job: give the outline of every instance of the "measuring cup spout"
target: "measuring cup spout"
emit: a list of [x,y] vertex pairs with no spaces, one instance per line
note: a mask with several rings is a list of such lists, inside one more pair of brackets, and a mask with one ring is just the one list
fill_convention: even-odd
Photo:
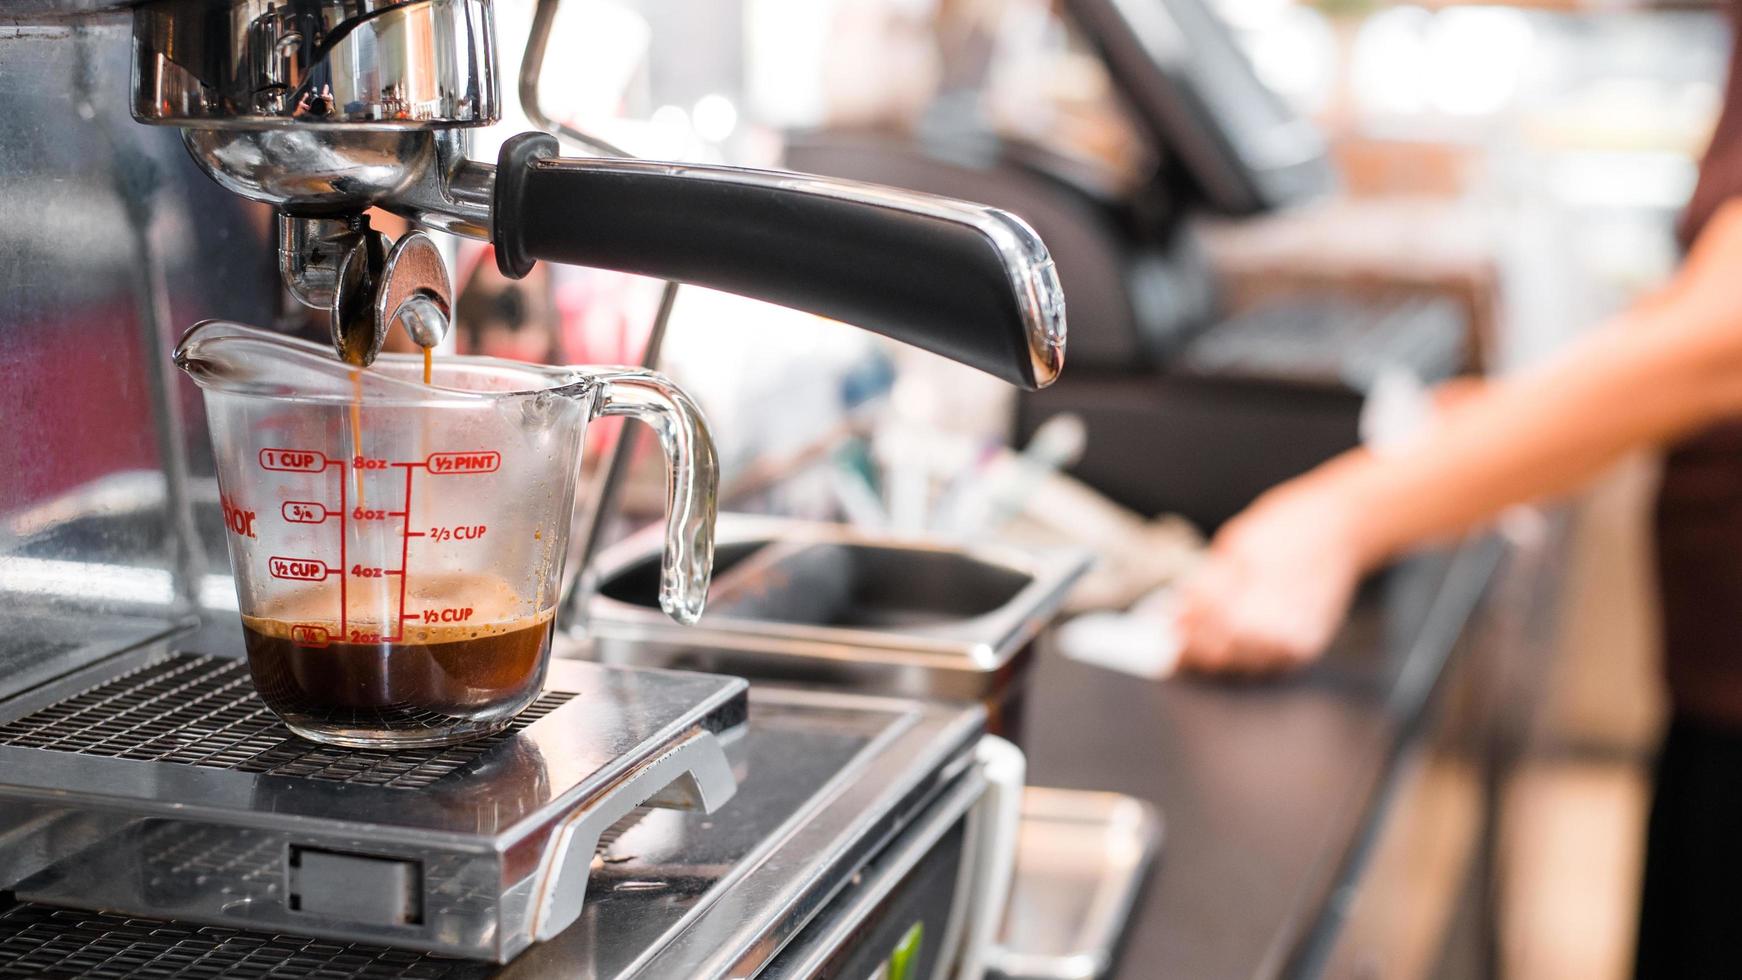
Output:
[[[209,320],[196,324],[184,333],[173,352],[173,362],[204,388],[268,397],[353,399],[359,394],[355,369],[335,359],[328,348],[299,339],[227,321]],[[397,397],[413,399],[423,396],[419,389],[401,380],[374,375],[367,381],[371,395],[385,385]]]
[[695,623],[702,614],[712,572],[719,461],[704,416],[689,396],[663,376],[647,370],[623,368],[588,373],[586,380],[563,391],[593,399],[592,417],[619,416],[645,422],[657,433],[667,461],[666,524],[659,599],[661,607],[671,618],[687,626]]

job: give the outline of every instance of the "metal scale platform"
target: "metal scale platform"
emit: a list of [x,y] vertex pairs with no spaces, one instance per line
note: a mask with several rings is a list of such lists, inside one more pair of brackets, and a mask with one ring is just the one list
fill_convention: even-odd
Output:
[[576,663],[554,664],[544,694],[506,733],[457,747],[394,753],[338,750],[296,739],[265,709],[239,660],[166,651],[142,655],[109,676],[74,678],[9,709],[0,719],[0,812],[5,818],[4,876],[19,899],[347,939],[505,961],[535,941],[553,937],[573,922],[580,910],[595,849],[603,833],[644,804],[714,811],[733,796],[737,786],[721,739],[746,720],[746,682],[713,676],[603,670]]
[[[980,710],[840,694],[756,690],[736,678],[553,661],[545,693],[506,733],[457,747],[388,753],[332,749],[292,738],[255,696],[244,663],[158,644],[0,704],[0,884],[17,902],[0,910],[0,976],[275,976],[334,970],[353,976],[738,976],[765,970],[778,954],[803,956],[806,932],[856,915],[839,897],[864,884],[868,866],[906,855],[958,877],[975,837],[971,811],[985,789],[971,756],[984,724]],[[959,889],[941,889],[932,934],[948,934]],[[924,848],[894,846],[913,836]]]

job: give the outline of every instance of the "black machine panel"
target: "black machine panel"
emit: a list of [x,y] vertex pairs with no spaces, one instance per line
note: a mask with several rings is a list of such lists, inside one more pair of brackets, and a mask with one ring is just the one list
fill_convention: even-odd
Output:
[[1323,136],[1263,83],[1222,20],[1200,0],[1066,0],[1064,7],[1101,54],[1114,81],[1148,136],[1178,172],[1177,186],[1202,207],[1226,215],[1246,215],[1271,210],[1318,195],[1335,183]]

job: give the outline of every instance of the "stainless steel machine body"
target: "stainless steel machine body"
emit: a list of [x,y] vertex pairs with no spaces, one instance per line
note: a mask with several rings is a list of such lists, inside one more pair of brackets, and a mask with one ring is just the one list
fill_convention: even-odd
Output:
[[[676,811],[654,812],[624,832],[603,855],[592,896],[574,930],[534,949],[509,966],[508,977],[813,977],[813,964],[835,963],[833,975],[870,976],[917,922],[926,936],[913,977],[951,977],[961,951],[963,915],[984,897],[973,867],[988,844],[985,778],[973,752],[983,730],[980,711],[904,700],[754,687],[741,755],[745,771],[739,796],[712,816]],[[839,969],[854,960],[867,965],[862,971]],[[875,935],[885,922],[895,935]]]
[[[8,875],[25,905],[0,910],[0,976],[17,963],[56,966],[119,969],[178,952],[238,967],[223,976],[300,976],[297,959],[322,976],[694,977],[803,976],[819,962],[881,962],[904,934],[921,924],[920,976],[943,976],[961,956],[965,913],[977,900],[976,851],[986,846],[985,781],[973,758],[982,723],[979,711],[888,699],[770,690],[751,692],[748,722],[742,682],[560,662],[531,720],[485,746],[379,756],[251,736],[230,717],[201,745],[183,717],[144,742],[181,743],[180,752],[141,763],[139,739],[117,756],[96,756],[129,741],[100,724],[67,725],[101,703],[138,714],[140,697],[116,696],[115,684],[164,689],[153,673],[221,675],[235,661],[170,655],[168,644],[125,658],[119,677],[87,687],[96,672],[41,691],[12,707],[24,715],[0,727],[0,754],[9,774],[0,797]],[[648,715],[646,699],[663,700],[682,736],[648,758],[620,752],[624,714]],[[540,939],[505,968],[388,952],[386,944],[501,960]],[[252,973],[237,956],[270,941],[291,960]],[[732,784],[711,727],[737,719],[724,733],[740,789],[727,801],[705,798]],[[51,913],[53,905],[122,911],[149,919]],[[703,713],[684,708],[697,684],[715,693]],[[630,802],[674,774],[670,789],[634,811]],[[865,933],[881,923],[899,934],[887,943]],[[160,948],[141,926],[154,924],[171,940]],[[330,937],[328,946],[289,938],[310,933]],[[232,674],[231,698],[251,696]],[[196,701],[226,683],[197,686]],[[214,736],[232,746],[209,756]],[[381,974],[382,963],[414,972]]]
[[[0,359],[7,366],[0,474],[0,976],[457,976],[508,975],[620,977],[794,975],[821,963],[878,963],[919,923],[927,939],[915,951],[928,976],[949,971],[962,953],[964,909],[974,902],[986,780],[973,755],[984,721],[979,709],[845,695],[753,691],[733,679],[556,663],[545,696],[506,735],[454,749],[386,755],[321,749],[288,737],[253,696],[243,664],[203,421],[192,392],[175,382],[167,354],[182,326],[212,316],[273,325],[295,317],[296,305],[398,295],[354,264],[363,228],[347,211],[364,200],[404,210],[433,228],[478,235],[493,212],[491,168],[462,161],[464,127],[491,115],[488,14],[477,0],[348,5],[372,14],[337,36],[317,14],[346,4],[155,3],[135,9],[93,0],[3,0],[0,15]],[[279,77],[283,86],[191,84],[179,61],[148,57],[157,38],[177,53],[234,51],[246,77]],[[434,60],[377,63],[406,70],[403,86],[381,86],[356,57],[402,50],[410,37]],[[1022,371],[1049,371],[1061,325],[1046,319],[1035,348],[1018,344]],[[308,99],[324,119],[255,125]],[[223,10],[245,11],[249,30],[228,34]],[[209,32],[167,24],[157,15],[196,16]],[[1048,302],[1044,280],[1029,279],[1025,295]],[[585,160],[548,169],[595,172]]]
[[[130,21],[123,15],[51,16],[47,4],[26,4],[28,19],[10,20],[13,4],[0,2],[0,311],[0,358],[9,378],[0,393],[0,591],[0,698],[188,625],[229,588],[203,416],[167,355],[182,327],[200,318],[220,316],[267,324],[279,322],[280,294],[270,211],[218,188],[192,164],[174,131],[140,126],[128,116]],[[211,499],[209,515],[194,513],[199,498]]]
[[600,670],[570,661],[555,666],[542,696],[507,735],[438,751],[348,752],[308,744],[292,736],[259,700],[240,661],[185,652],[175,643],[129,654],[0,706],[0,810],[5,823],[4,879],[25,900],[366,941],[501,961],[568,928],[580,913],[595,847],[607,830],[642,805],[718,810],[737,789],[720,737],[745,722],[745,682],[730,678]]

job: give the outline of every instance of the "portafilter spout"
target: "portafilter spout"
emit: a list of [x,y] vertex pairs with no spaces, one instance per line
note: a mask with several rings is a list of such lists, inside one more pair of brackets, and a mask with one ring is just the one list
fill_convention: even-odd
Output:
[[279,210],[281,269],[294,296],[331,311],[336,349],[358,364],[372,360],[390,323],[403,322],[426,337],[444,329],[451,305],[445,268],[425,261],[430,248],[389,243],[369,228],[363,212],[378,206],[427,227],[490,241],[503,273],[522,278],[538,259],[610,269],[719,289],[831,317],[935,352],[1029,389],[1050,384],[1062,367],[1065,338],[1064,299],[1050,255],[1030,227],[1007,212],[925,194],[829,178],[730,167],[558,156],[555,138],[532,132],[507,140],[495,166],[466,160],[465,131],[500,115],[489,0],[150,0],[135,9],[133,112],[141,122],[181,127],[195,161],[222,186]]

